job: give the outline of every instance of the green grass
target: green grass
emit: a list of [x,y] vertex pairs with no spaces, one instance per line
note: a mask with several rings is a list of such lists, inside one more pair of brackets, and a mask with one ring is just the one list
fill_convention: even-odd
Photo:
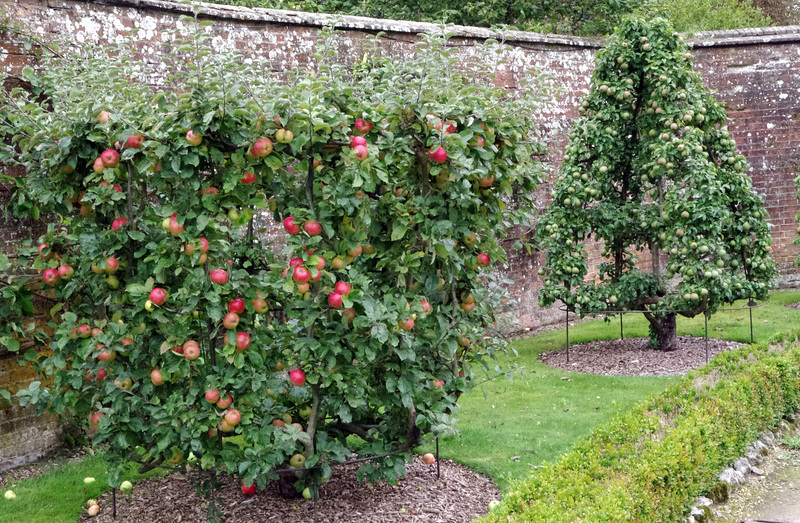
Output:
[[[519,353],[518,364],[526,368],[525,375],[518,375],[511,381],[500,379],[491,382],[462,397],[458,426],[461,435],[441,440],[441,457],[450,458],[492,477],[503,491],[509,486],[509,482],[526,476],[532,468],[554,460],[577,441],[586,436],[596,427],[629,408],[644,397],[662,391],[674,377],[616,377],[589,375],[555,370],[538,362],[539,353],[565,347],[564,329],[517,341],[512,344]],[[777,333],[790,331],[800,321],[800,311],[787,308],[784,304],[800,301],[800,292],[775,292],[767,303],[753,310],[753,326],[756,341],[766,339]],[[743,342],[750,342],[749,310],[719,312],[709,319],[709,336]],[[588,321],[570,328],[570,343],[574,344],[599,339],[618,338],[620,331],[619,317],[615,317],[609,323],[601,319]],[[641,314],[628,314],[624,319],[623,327],[626,338],[648,336],[648,323]],[[704,318],[700,316],[692,319],[678,318],[678,334],[704,336]],[[746,306],[745,302],[737,302],[732,307]],[[563,381],[562,376],[573,381]]]
[[[484,385],[471,394],[462,397],[459,425],[461,435],[441,441],[441,454],[489,475],[505,490],[511,481],[524,477],[532,468],[554,460],[578,440],[586,436],[596,427],[629,408],[644,397],[663,390],[673,377],[611,377],[569,373],[552,369],[538,362],[539,353],[564,347],[564,331],[560,330],[513,342],[519,354],[518,364],[527,368],[525,374],[516,376],[513,381],[498,379]],[[108,490],[102,457],[97,455],[78,463],[53,466],[44,474],[11,486],[18,497],[12,503],[0,498],[0,523],[55,523],[76,521],[87,499],[98,497]],[[800,311],[787,308],[783,304],[800,301],[800,292],[776,292],[765,305],[753,311],[755,340],[763,340],[775,334],[788,331],[800,321]],[[748,310],[717,313],[709,322],[709,336],[749,343],[750,329]],[[571,343],[619,337],[619,319],[615,318],[610,322],[592,320],[570,328]],[[624,319],[625,336],[647,336],[647,323],[642,316],[631,314]],[[678,333],[702,336],[704,331],[703,317],[690,320],[679,318]],[[124,478],[135,482],[142,479],[132,466]],[[83,477],[95,477],[96,483],[83,485]],[[433,450],[430,444],[424,451]]]
[[[16,484],[4,487],[3,491],[10,489],[16,493],[16,500],[10,501],[0,498],[0,523],[74,523],[82,512],[86,500],[99,497],[103,493],[109,491],[106,479],[106,466],[100,453],[79,462],[62,464],[48,468],[47,472],[37,477],[21,481]],[[138,464],[131,464],[123,478],[133,482],[164,473],[159,471],[153,471],[143,475],[137,473]],[[93,477],[97,481],[88,485],[84,484],[85,477]],[[102,508],[102,512],[111,511],[109,505]]]

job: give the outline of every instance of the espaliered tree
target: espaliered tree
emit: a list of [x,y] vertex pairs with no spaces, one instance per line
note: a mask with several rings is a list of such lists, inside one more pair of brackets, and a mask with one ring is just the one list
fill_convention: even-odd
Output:
[[[409,452],[427,436],[451,433],[456,420],[456,401],[494,361],[504,342],[493,336],[494,308],[502,297],[485,291],[492,265],[506,260],[499,242],[509,227],[531,220],[530,193],[542,173],[533,156],[542,148],[532,139],[532,117],[540,94],[513,97],[493,86],[496,42],[477,47],[471,64],[459,64],[444,34],[425,34],[408,62],[371,55],[352,69],[336,63],[336,35],[330,30],[320,39],[314,67],[277,84],[268,73],[226,53],[210,52],[202,24],[187,23],[194,31],[177,38],[170,72],[171,89],[151,89],[144,81],[155,73],[121,47],[94,51],[73,59],[54,59],[38,74],[25,71],[34,92],[13,91],[6,99],[4,160],[24,166],[28,175],[16,180],[14,213],[47,217],[49,228],[34,262],[57,301],[53,354],[38,365],[54,382],[48,389],[37,383],[19,393],[20,400],[72,415],[93,431],[93,442],[109,444],[110,484],[119,485],[119,464],[133,458],[152,466],[165,461],[238,474],[246,485],[280,478],[286,496],[302,490],[314,465],[324,479],[352,453],[382,457],[360,467],[360,477],[393,479],[402,474]],[[503,201],[515,194],[518,207],[509,212]],[[262,235],[272,222],[282,232]]]
[[[541,304],[549,305],[561,299],[569,310],[583,315],[606,310],[644,310],[651,327],[651,338],[659,350],[676,349],[676,313],[688,317],[713,312],[723,304],[742,298],[764,299],[776,270],[770,257],[771,239],[762,197],[753,190],[745,158],[735,152],[735,143],[725,125],[726,114],[693,72],[688,48],[664,20],[643,21],[631,18],[625,21],[598,55],[589,93],[579,109],[582,116],[574,123],[552,195],[553,201],[536,227],[541,246],[547,249]],[[585,246],[595,242],[600,243],[601,264],[591,268]]]

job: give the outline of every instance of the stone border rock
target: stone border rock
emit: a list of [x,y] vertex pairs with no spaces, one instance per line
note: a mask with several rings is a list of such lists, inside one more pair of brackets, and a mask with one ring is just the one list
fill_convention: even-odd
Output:
[[796,414],[791,422],[781,421],[775,431],[765,431],[752,443],[746,448],[743,456],[735,460],[731,467],[724,469],[718,476],[718,481],[708,494],[709,497],[701,496],[695,501],[683,523],[708,523],[723,516],[718,511],[714,509],[714,505],[728,500],[730,496],[736,492],[740,486],[745,485],[751,477],[760,477],[765,475],[765,471],[758,467],[763,463],[763,457],[772,452],[779,444],[785,433],[797,431],[796,423],[800,416]]

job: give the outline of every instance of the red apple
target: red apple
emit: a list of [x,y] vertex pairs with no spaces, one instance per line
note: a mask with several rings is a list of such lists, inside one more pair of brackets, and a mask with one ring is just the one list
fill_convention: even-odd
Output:
[[296,386],[302,386],[305,382],[306,378],[305,373],[299,369],[295,369],[289,372],[289,379],[292,384]]
[[241,178],[240,179],[240,183],[245,184],[249,184],[253,183],[256,179],[256,176],[252,173],[248,171],[245,171],[245,176]]
[[41,255],[43,259],[48,260],[53,257],[53,253],[49,251],[46,255],[42,255],[43,251],[48,248],[48,244],[44,243],[43,243],[39,245],[38,250],[38,254]]
[[97,379],[98,381],[102,381],[106,378],[107,374],[107,373],[106,369],[99,369],[97,375]]
[[133,344],[133,339],[128,337],[124,338],[123,337],[120,341],[120,344],[123,346],[129,346]]
[[210,270],[209,277],[213,283],[220,284],[225,284],[228,280],[228,275],[226,271],[222,269]]
[[239,410],[235,409],[228,409],[224,416],[224,420],[230,425],[235,426],[239,424],[241,420],[241,414]]
[[208,252],[209,248],[209,244],[207,239],[205,238],[199,238],[200,246],[199,248],[200,252],[204,254]]
[[250,485],[248,485],[242,484],[241,489],[242,493],[247,496],[254,495],[256,491],[256,484],[254,483]]
[[42,276],[45,283],[52,285],[54,285],[58,282],[59,278],[59,273],[57,269],[53,268],[45,269]]
[[314,267],[319,271],[323,270],[326,264],[324,258],[315,255],[311,255],[308,259],[308,265]]
[[199,146],[202,141],[202,135],[198,133],[194,133],[193,130],[189,130],[186,134],[186,139],[189,144],[193,146]]
[[205,195],[208,194],[212,195],[216,195],[220,192],[217,188],[212,186],[206,189],[201,189],[201,195]]
[[73,276],[74,272],[73,268],[70,266],[65,264],[58,267],[58,275],[61,279],[68,280]]
[[245,303],[243,299],[238,298],[231,301],[228,306],[228,311],[233,312],[239,314],[244,312],[245,308]]
[[400,327],[404,330],[409,331],[413,329],[414,325],[414,320],[413,318],[409,318],[403,322],[400,323]]
[[108,123],[110,115],[110,112],[106,111],[102,111],[97,115],[97,120],[100,124],[104,124]]
[[351,148],[355,148],[357,146],[364,146],[368,145],[366,139],[362,136],[351,136],[350,139],[350,144]]
[[297,290],[298,294],[304,294],[310,291],[310,285],[307,281],[306,283],[297,283]]
[[113,230],[118,230],[123,227],[124,227],[127,222],[127,218],[123,217],[122,217],[114,219],[111,226],[112,231]]
[[355,123],[354,126],[357,132],[361,134],[365,134],[369,133],[372,128],[373,124],[370,122],[366,121],[362,118],[358,118]]
[[480,178],[478,181],[478,185],[481,187],[485,188],[489,187],[493,184],[494,180],[494,176],[490,176],[488,177]]
[[479,266],[484,267],[488,266],[491,262],[491,260],[488,254],[484,253],[481,253],[477,255],[477,262]]
[[[110,362],[114,360],[116,356],[116,352],[109,350],[101,350],[97,356],[97,360],[105,362]],[[101,345],[97,345],[98,350],[101,348],[105,349],[105,347]]]
[[311,277],[310,273],[306,267],[301,265],[293,268],[292,278],[296,283],[300,284],[307,283]]
[[172,236],[176,237],[182,235],[185,229],[184,226],[179,223],[175,218],[171,218],[169,224],[169,230]]
[[100,420],[104,415],[104,413],[96,412],[91,417],[91,425],[96,428],[99,424]]
[[269,306],[266,300],[262,298],[258,298],[250,300],[256,313],[265,313],[269,311]]
[[357,146],[352,149],[355,151],[355,155],[358,160],[362,161],[368,157],[368,151],[366,147],[362,145]]
[[105,272],[111,274],[115,273],[119,268],[119,262],[117,258],[113,257],[106,258],[106,263]]
[[150,376],[152,382],[155,386],[159,386],[165,383],[164,382],[164,381],[161,371],[157,369],[155,369],[151,371]]
[[242,332],[238,332],[236,338],[236,349],[240,351],[246,350],[250,346],[251,342],[251,337],[248,333]]
[[430,313],[432,309],[430,303],[426,300],[421,300],[420,304],[423,310],[423,311],[426,315]]
[[444,380],[434,380],[434,385],[436,389],[437,389],[441,388],[444,384],[445,383]]
[[154,287],[149,294],[149,298],[152,303],[159,306],[163,304],[167,297],[167,292],[163,289],[159,287]]
[[292,235],[296,235],[300,233],[300,227],[294,223],[294,216],[289,216],[283,220],[283,224],[285,229],[288,234]]
[[483,137],[479,136],[475,136],[469,143],[471,146],[476,147],[483,147],[485,142]]
[[114,167],[118,165],[119,161],[119,155],[117,151],[113,149],[107,149],[102,152],[100,157],[102,164],[106,167]]
[[430,453],[426,453],[422,458],[424,463],[430,465],[431,465],[435,464],[436,460],[434,454]]
[[205,399],[210,403],[216,403],[220,400],[219,390],[215,388],[216,389],[211,389],[206,391],[205,394]]
[[336,309],[341,309],[343,301],[342,300],[342,295],[336,292],[329,294],[328,298],[328,302],[330,306]]
[[429,153],[429,157],[434,161],[438,163],[444,163],[447,159],[447,155],[446,151],[443,147],[439,146],[439,147]]
[[139,149],[145,140],[144,136],[140,134],[136,134],[131,136],[127,139],[127,147],[137,149]]
[[200,350],[199,346],[196,342],[190,341],[192,342],[186,342],[183,347],[184,351],[183,356],[188,360],[196,360],[200,355]]
[[302,258],[301,258],[296,257],[291,259],[289,263],[289,267],[292,268],[303,264],[303,262]]
[[99,328],[96,327],[91,329],[91,335],[94,336],[98,336],[103,334],[103,331]]
[[273,150],[273,144],[270,139],[265,137],[261,137],[255,141],[253,145],[250,150],[250,154],[255,157],[258,158],[264,157],[270,154]]
[[346,309],[345,309],[341,312],[342,316],[346,318],[348,322],[348,323],[352,323],[356,316],[356,311],[352,308],[348,308]]
[[216,406],[220,409],[226,409],[231,405],[233,400],[232,396],[229,393],[226,397],[222,398],[221,398],[216,402]]
[[87,338],[91,336],[91,328],[88,324],[84,324],[76,328],[79,335],[83,338]]
[[234,329],[238,326],[240,319],[239,315],[235,312],[228,312],[223,319],[223,326],[227,329]]
[[103,172],[105,167],[101,158],[102,157],[97,157],[94,161],[93,166],[93,170],[94,172],[99,174]]
[[311,237],[320,235],[322,231],[322,227],[320,223],[316,221],[309,221],[304,224],[304,229]]
[[335,293],[342,295],[348,295],[352,289],[351,285],[343,281],[340,281],[335,284],[334,289]]

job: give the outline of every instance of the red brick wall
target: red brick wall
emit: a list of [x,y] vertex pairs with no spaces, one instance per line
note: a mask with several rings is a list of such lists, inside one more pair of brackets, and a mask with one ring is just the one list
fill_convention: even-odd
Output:
[[[799,252],[792,242],[796,228],[794,214],[800,210],[792,184],[800,157],[798,150],[800,87],[800,27],[785,27],[698,34],[694,40],[696,64],[706,83],[718,92],[717,99],[728,105],[733,135],[741,152],[751,161],[755,190],[765,195],[772,222],[775,251],[783,285],[795,284],[800,277],[800,270],[792,265]],[[156,63],[165,51],[160,44],[161,30],[182,27],[178,17],[191,9],[176,2],[156,0],[118,0],[108,3],[66,0],[17,0],[8,3],[12,16],[47,41],[66,34],[78,41],[118,41],[124,31],[134,30],[140,40],[139,48]],[[518,89],[520,75],[531,68],[549,75],[563,91],[541,112],[539,124],[550,146],[550,162],[556,166],[580,97],[586,92],[593,67],[593,54],[600,44],[595,40],[517,32],[505,35],[511,50],[503,57],[507,62],[499,72],[498,82],[509,89]],[[310,63],[313,46],[321,28],[331,21],[327,16],[206,4],[203,8],[206,17],[215,20],[213,45],[236,48],[280,73]],[[384,31],[376,50],[396,57],[412,52],[417,33],[432,29],[430,24],[345,17],[338,23],[341,30],[339,59],[346,62],[359,60],[374,47],[369,37]],[[517,328],[539,326],[564,317],[554,309],[543,310],[537,306],[541,255],[513,254],[507,272],[516,282],[512,290],[519,303],[510,315],[520,322]],[[8,35],[0,35],[0,71],[16,73],[31,57]],[[485,28],[457,28],[452,44],[467,58],[474,44],[496,35]],[[0,219],[0,250],[31,232],[25,225]],[[546,206],[549,182],[538,189],[539,202]],[[0,191],[0,206],[6,204]]]

